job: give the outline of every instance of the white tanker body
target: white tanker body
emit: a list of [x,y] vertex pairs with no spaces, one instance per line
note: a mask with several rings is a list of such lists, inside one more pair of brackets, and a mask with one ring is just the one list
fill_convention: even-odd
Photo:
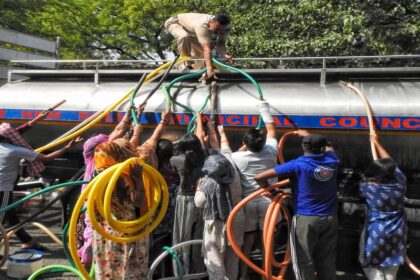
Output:
[[[282,131],[298,128],[320,131],[333,139],[344,165],[354,168],[370,159],[368,137],[368,123],[365,109],[360,99],[348,88],[336,82],[322,86],[313,82],[260,82],[264,97],[270,104],[281,136]],[[26,134],[35,148],[41,146],[61,135],[97,111],[102,110],[119,99],[132,87],[134,83],[124,82],[106,82],[99,84],[76,81],[29,81],[6,84],[0,88],[0,118],[4,121],[20,123],[61,100],[66,99],[65,103],[49,115],[48,119]],[[356,81],[355,85],[363,92],[371,104],[379,133],[386,147],[404,169],[420,170],[420,159],[417,139],[420,129],[420,81],[412,80],[393,80],[391,81]],[[221,83],[218,88],[217,113],[219,122],[224,124],[227,128],[243,128],[256,126],[258,121],[258,96],[255,89],[251,83]],[[181,87],[171,89],[178,101],[197,111],[202,106],[209,92],[208,86],[195,83],[183,83]],[[159,120],[159,112],[165,110],[166,103],[164,95],[159,89],[148,102],[142,121],[146,128],[145,135]],[[103,121],[87,132],[84,136],[101,131],[109,131],[123,115],[124,110],[128,105],[128,101],[114,111],[107,115]],[[170,132],[180,135],[185,133],[191,114],[178,106],[174,106],[174,130]],[[134,103],[140,104],[154,85],[150,84],[141,89]],[[211,114],[212,107],[209,101],[203,113]],[[232,137],[239,140],[241,133],[231,130]]]
[[[265,98],[270,104],[278,129],[278,136],[289,130],[300,128],[324,134],[332,141],[341,160],[339,180],[340,208],[340,220],[343,231],[339,237],[347,240],[339,243],[338,256],[343,261],[357,263],[357,242],[363,219],[357,188],[360,173],[371,160],[368,125],[365,108],[360,100],[353,91],[334,80],[323,85],[310,78],[284,80],[275,76],[258,73],[262,77],[259,81]],[[49,78],[42,76],[23,81],[10,83],[0,87],[0,121],[11,122],[16,126],[63,99],[68,101],[51,113],[47,119],[25,134],[34,147],[40,147],[66,132],[97,111],[102,110],[121,98],[136,83],[132,82],[104,80],[100,83],[60,76]],[[417,78],[394,77],[377,79],[353,78],[347,77],[346,81],[352,81],[365,95],[371,105],[379,134],[384,145],[397,162],[408,178],[407,202],[407,213],[411,237],[420,237],[420,143],[419,139],[420,125],[420,80],[416,71]],[[216,111],[218,122],[224,124],[233,147],[240,147],[242,134],[245,129],[256,126],[258,121],[258,95],[253,85],[243,80],[230,79],[228,75],[221,75],[218,85],[217,109],[213,109],[210,101],[204,109],[205,115]],[[178,102],[189,106],[194,110],[201,108],[209,92],[209,86],[200,84],[195,81],[188,81],[170,91]],[[142,120],[145,128],[143,138],[147,137],[152,131],[166,105],[164,94],[159,89],[148,102]],[[76,166],[82,165],[80,146],[68,157],[70,164],[54,162],[45,175],[68,178]],[[172,109],[175,113],[173,121],[164,137],[176,139],[186,132],[186,126],[192,116],[181,107],[175,105]],[[100,132],[109,133],[123,115],[128,101],[106,116],[104,120],[85,133],[84,137]],[[300,144],[297,138],[292,137],[287,142],[284,152],[286,161],[301,154]],[[141,104],[154,85],[153,83],[142,88],[135,100],[135,104]],[[352,256],[349,251],[356,252]]]

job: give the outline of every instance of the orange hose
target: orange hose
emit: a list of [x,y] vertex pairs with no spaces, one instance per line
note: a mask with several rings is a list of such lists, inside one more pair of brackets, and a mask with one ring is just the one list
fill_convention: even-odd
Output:
[[285,214],[288,226],[288,233],[290,230],[290,221],[288,213],[285,206],[283,202],[291,196],[286,193],[282,192],[282,193],[277,194],[273,200],[273,203],[270,204],[271,212],[266,214],[263,234],[265,251],[265,269],[267,276],[269,280],[273,279],[272,272],[272,266],[280,268],[280,272],[276,279],[282,279],[287,271],[287,268],[290,262],[290,256],[289,235],[287,235],[287,249],[284,258],[283,262],[277,262],[274,257],[273,247],[274,241],[274,234],[277,222],[281,216],[281,209]]
[[[370,134],[374,135],[376,134],[375,129],[373,122],[371,107],[368,101],[364,95],[358,88],[353,85],[349,83],[342,83],[344,84],[355,92],[361,98],[366,110],[368,118]],[[420,269],[411,261],[407,255],[406,254],[405,259],[406,263],[411,270],[415,273],[420,276]],[[374,143],[370,140],[371,146],[371,150],[373,159],[377,161],[378,157],[377,152]]]
[[282,136],[279,142],[278,147],[278,159],[281,164],[285,162],[283,155],[283,148],[287,139],[290,135],[293,135],[295,131],[289,131],[282,135]]
[[406,261],[406,265],[409,266],[409,267],[412,271],[418,275],[420,275],[420,269],[410,260],[408,256],[406,256],[405,261]]
[[[273,190],[273,189],[286,186],[289,182],[289,180],[284,180],[265,188],[262,188],[258,190],[238,203],[232,210],[227,221],[227,236],[234,251],[242,261],[246,263],[249,267],[267,279],[279,280],[283,280],[284,274],[286,273],[287,265],[290,260],[290,252],[288,248],[284,258],[284,260],[281,264],[282,268],[278,276],[273,276],[271,273],[271,264],[273,263],[272,246],[274,234],[274,231],[279,212],[274,213],[275,209],[283,204],[283,201],[289,197],[290,195],[284,192],[279,192],[273,200],[274,206],[271,204],[269,208],[272,215],[266,214],[264,227],[265,231],[263,238],[265,249],[265,257],[266,269],[264,270],[256,265],[246,256],[244,254],[234,238],[233,230],[232,230],[234,218],[241,208],[247,203],[256,197],[267,191]],[[289,213],[285,212],[285,216]],[[267,270],[267,263],[269,267]],[[287,246],[289,247],[289,242]]]
[[[356,87],[350,83],[342,83],[346,86],[354,91],[361,99],[366,110],[367,115],[368,119],[370,134],[372,135],[376,134],[374,125],[373,121],[372,110],[370,105],[368,101],[362,92]],[[376,149],[374,144],[371,140],[371,148],[373,159],[377,161],[378,157]]]
[[[265,267],[265,271],[268,280],[272,280],[272,271],[273,249],[274,230],[272,227],[272,219],[274,219],[274,225],[275,225],[280,213],[279,214],[279,209],[281,205],[279,205],[279,201],[281,196],[276,195],[269,207],[266,214],[264,223],[263,240],[264,250],[265,256],[264,261]],[[270,236],[267,235],[271,228],[273,231]]]
[[[265,267],[267,274],[271,274],[271,265],[275,265],[273,264],[276,263],[274,259],[274,252],[268,248],[269,244],[271,245],[270,240],[267,235],[269,231],[270,225],[274,214],[275,219],[274,223],[281,219],[281,213],[279,212],[280,208],[279,202],[282,196],[276,195],[272,200],[268,208],[265,216],[263,234],[263,245],[266,251],[265,252],[265,260],[270,259],[270,262],[265,262],[266,266]],[[267,266],[269,266],[270,270],[267,269]]]
[[[276,194],[267,210],[265,217],[263,233],[264,261],[264,270],[257,266],[244,255],[234,239],[234,235],[232,231],[232,223],[234,218],[240,209],[247,203],[256,197],[265,192],[288,184],[289,180],[285,180],[266,188],[261,189],[244,199],[234,207],[227,221],[227,235],[234,251],[239,257],[244,262],[252,269],[269,280],[282,280],[286,272],[291,259],[290,244],[290,236],[287,234],[287,246],[284,258],[282,262],[277,262],[275,259],[273,249],[275,228],[278,220],[285,216],[287,224],[288,232],[290,232],[291,224],[290,215],[287,208],[284,204],[285,200],[291,198],[290,194],[282,191]],[[295,132],[291,131],[284,134],[279,141],[278,150],[278,158],[281,163],[285,162],[283,155],[283,149],[287,138]],[[280,269],[278,276],[272,276],[272,265]]]

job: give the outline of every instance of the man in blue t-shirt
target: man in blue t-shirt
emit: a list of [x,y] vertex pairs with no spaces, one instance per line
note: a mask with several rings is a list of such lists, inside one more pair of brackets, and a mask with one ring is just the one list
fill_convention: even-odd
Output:
[[324,136],[317,134],[310,134],[305,130],[299,130],[294,133],[303,138],[302,142],[303,156],[256,175],[255,179],[261,187],[268,186],[267,179],[279,176],[285,176],[289,177],[294,198],[295,210],[291,237],[293,266],[297,280],[310,280],[314,279],[325,280],[336,279],[335,263],[337,232],[338,228],[337,215],[337,169],[339,161],[331,145]]

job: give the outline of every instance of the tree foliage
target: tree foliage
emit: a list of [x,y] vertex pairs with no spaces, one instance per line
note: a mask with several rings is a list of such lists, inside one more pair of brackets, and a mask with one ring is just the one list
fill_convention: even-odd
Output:
[[0,0],[0,26],[18,31],[24,32],[27,31],[26,25],[28,22],[28,12],[40,9],[44,4],[44,0]]
[[[230,15],[233,23],[231,37],[227,48],[236,57],[324,56],[405,54],[420,53],[420,2],[415,0],[357,0],[353,1],[323,0],[191,0],[174,1],[166,0],[24,0],[0,0],[0,25],[39,35],[52,37],[61,36],[63,44],[62,54],[63,58],[117,58],[124,59],[165,58],[169,51],[175,50],[172,38],[164,29],[164,21],[172,15],[182,12],[225,13]],[[19,23],[14,17],[18,14],[24,15]]]

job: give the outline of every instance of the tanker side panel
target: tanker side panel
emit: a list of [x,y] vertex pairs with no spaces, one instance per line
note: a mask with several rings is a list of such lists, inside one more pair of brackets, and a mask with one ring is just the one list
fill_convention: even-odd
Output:
[[[336,143],[337,151],[342,159],[343,165],[353,168],[362,168],[371,160],[368,139],[368,123],[362,102],[351,90],[337,83],[333,83],[322,86],[316,83],[271,82],[260,84],[265,98],[270,104],[280,136],[284,131],[300,128],[308,129],[325,133]],[[68,101],[49,115],[48,119],[26,135],[35,148],[41,146],[61,135],[97,111],[103,110],[126,94],[135,85],[131,83],[113,82],[98,84],[87,82],[30,82],[9,83],[0,88],[0,120],[18,124],[32,118],[42,110],[63,99]],[[377,127],[383,135],[383,141],[389,151],[406,170],[420,170],[420,157],[418,150],[417,139],[420,127],[420,82],[415,80],[394,80],[396,81],[355,82],[371,103]],[[217,121],[225,126],[233,139],[234,148],[241,144],[242,131],[250,127],[255,127],[258,122],[258,94],[251,83],[220,83],[218,88],[217,113]],[[171,94],[181,103],[190,107],[195,111],[199,110],[203,105],[209,92],[209,86],[195,83],[183,83],[171,89]],[[166,109],[166,101],[162,92],[158,90],[148,102],[141,120],[145,127],[144,136],[150,134],[153,128],[160,120],[160,113]],[[103,120],[82,136],[86,137],[101,132],[109,132],[123,116],[125,109],[129,104],[125,102],[105,116]],[[165,136],[175,140],[184,133],[192,115],[182,107],[175,105],[172,109],[174,113],[172,129]],[[141,103],[155,84],[149,84],[142,89],[135,100],[136,105]],[[208,116],[211,111],[211,105],[209,101],[203,112]],[[300,153],[298,148],[292,155]],[[292,138],[291,143],[299,141]]]

